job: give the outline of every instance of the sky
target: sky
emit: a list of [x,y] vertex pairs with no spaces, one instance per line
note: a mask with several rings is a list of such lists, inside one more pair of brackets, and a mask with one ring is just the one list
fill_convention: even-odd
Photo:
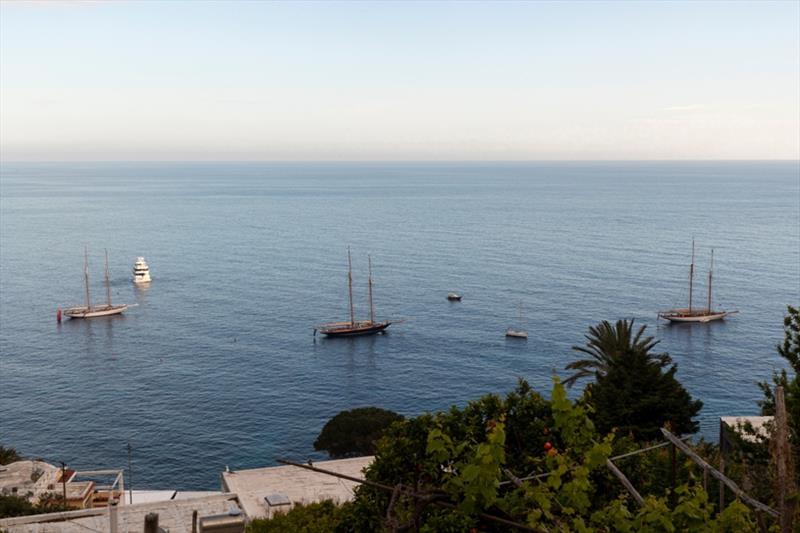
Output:
[[120,1],[0,1],[0,161],[127,160],[353,161],[362,160],[611,160],[800,159],[800,1],[758,2],[578,2],[284,2]]

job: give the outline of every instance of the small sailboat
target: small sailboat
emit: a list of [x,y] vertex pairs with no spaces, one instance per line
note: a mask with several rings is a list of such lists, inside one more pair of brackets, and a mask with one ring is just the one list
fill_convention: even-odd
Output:
[[151,279],[148,265],[143,257],[137,257],[133,267],[133,282],[137,284],[149,283]]
[[85,247],[85,261],[84,272],[85,284],[86,306],[74,306],[63,311],[63,314],[70,318],[90,318],[120,314],[129,308],[128,304],[114,305],[112,303],[111,290],[110,286],[107,249],[105,252],[105,281],[107,296],[107,303],[95,306],[92,305],[90,295],[89,280],[88,247]]
[[513,327],[507,328],[505,335],[506,337],[526,339],[528,338],[528,333],[522,326],[523,319],[522,318],[522,307],[520,301],[519,306],[519,324],[517,328]]
[[712,289],[713,275],[714,255],[713,248],[711,251],[711,261],[708,276],[708,283],[707,306],[704,308],[697,308],[693,307],[693,280],[695,267],[694,263],[695,255],[695,243],[693,239],[692,244],[692,257],[689,269],[689,297],[688,308],[682,308],[663,311],[658,313],[658,317],[676,323],[705,323],[722,319],[729,315],[739,313],[736,311],[714,310],[712,306]]
[[448,292],[447,299],[450,301],[461,301],[463,296],[459,294],[454,292],[450,292],[449,294]]
[[370,335],[382,332],[393,323],[390,321],[376,322],[374,318],[373,291],[371,268],[371,256],[369,259],[369,280],[368,278],[370,316],[368,320],[356,320],[353,299],[352,276],[352,266],[350,250],[348,246],[348,281],[349,295],[350,321],[328,323],[317,326],[314,330],[314,335],[318,331],[327,336],[334,337],[357,336]]

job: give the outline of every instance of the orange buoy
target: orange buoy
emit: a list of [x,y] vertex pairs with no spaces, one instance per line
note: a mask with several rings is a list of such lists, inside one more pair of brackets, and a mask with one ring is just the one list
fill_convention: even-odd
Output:
[[60,323],[61,323],[62,319],[62,310],[59,308],[58,307],[56,316],[57,318],[57,322]]

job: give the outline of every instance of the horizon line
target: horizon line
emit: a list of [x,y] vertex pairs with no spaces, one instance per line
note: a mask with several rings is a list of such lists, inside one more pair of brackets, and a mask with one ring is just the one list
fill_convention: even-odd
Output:
[[313,163],[328,164],[381,163],[401,163],[416,164],[420,163],[433,164],[440,163],[444,164],[451,163],[646,163],[678,163],[729,162],[775,162],[800,163],[800,158],[779,158],[771,159],[749,158],[726,159],[720,158],[696,159],[434,159],[318,159],[178,159],[83,159],[79,160],[47,159],[26,159],[6,160],[0,159],[0,164],[41,163],[45,164],[66,163],[243,163],[262,164],[266,163],[281,164]]

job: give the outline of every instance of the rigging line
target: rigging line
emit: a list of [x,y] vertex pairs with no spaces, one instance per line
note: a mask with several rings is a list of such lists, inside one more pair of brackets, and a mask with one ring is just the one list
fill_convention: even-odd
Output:
[[[396,488],[385,484],[370,480],[347,475],[313,466],[294,462],[278,458],[277,462],[284,464],[298,467],[347,480],[393,492]],[[544,530],[533,528],[525,524],[506,519],[495,515],[479,512],[478,517],[525,531],[545,532]],[[415,498],[428,499],[428,503],[452,509],[458,509],[457,505],[452,503],[440,500],[415,490],[410,487],[404,487],[400,485],[402,491],[408,496]],[[441,493],[440,497],[447,494]]]
[[[625,458],[670,445],[671,441],[666,441],[659,444],[615,456],[609,458],[609,460],[614,461]],[[500,486],[508,485],[517,481],[524,481],[541,479],[550,475],[553,471],[549,471],[538,474],[529,474],[528,476],[520,478],[515,478],[514,480],[504,481],[499,483]],[[680,440],[685,441],[691,438],[690,436],[683,436]],[[579,467],[577,466],[568,470],[569,473]]]

